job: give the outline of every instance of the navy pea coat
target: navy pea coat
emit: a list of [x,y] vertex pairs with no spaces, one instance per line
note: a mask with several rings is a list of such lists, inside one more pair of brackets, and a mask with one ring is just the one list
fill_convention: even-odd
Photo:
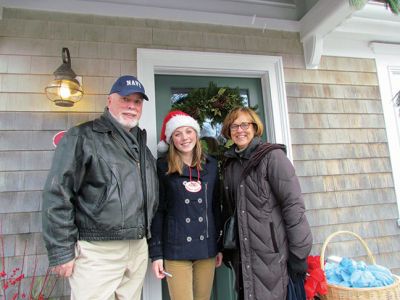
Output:
[[[193,260],[210,258],[215,256],[219,250],[217,244],[220,235],[221,221],[221,208],[219,198],[219,182],[217,162],[213,157],[207,157],[206,161],[202,166],[203,169],[199,171],[200,178],[198,178],[198,172],[196,168],[184,167],[182,176],[177,173],[167,175],[168,164],[165,158],[158,159],[157,164],[157,169],[159,180],[159,206],[152,223],[151,232],[152,237],[149,241],[149,253],[152,261],[159,259],[176,260]],[[190,181],[190,175],[194,181],[200,180],[201,184],[201,190],[197,192],[190,192],[185,188],[185,184]]]

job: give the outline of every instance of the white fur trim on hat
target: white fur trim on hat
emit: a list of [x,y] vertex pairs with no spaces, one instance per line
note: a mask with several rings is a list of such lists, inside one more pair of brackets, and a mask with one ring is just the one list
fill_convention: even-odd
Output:
[[161,140],[157,145],[157,150],[160,152],[167,152],[169,147],[169,145],[163,140]]
[[184,126],[192,127],[196,131],[198,136],[200,136],[200,127],[197,121],[189,115],[181,111],[171,111],[165,118],[163,123],[160,141],[157,146],[157,150],[160,152],[164,152],[168,151],[170,140],[173,132],[178,128]]
[[192,117],[184,115],[176,115],[169,120],[166,125],[165,136],[166,134],[166,142],[169,144],[172,133],[178,128],[183,126],[187,126],[191,127],[196,130],[196,131],[199,137],[200,133],[200,128],[198,123]]

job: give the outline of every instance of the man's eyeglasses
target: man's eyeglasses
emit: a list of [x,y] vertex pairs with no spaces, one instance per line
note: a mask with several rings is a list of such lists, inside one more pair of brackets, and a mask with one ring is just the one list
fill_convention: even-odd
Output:
[[239,124],[231,124],[229,128],[230,128],[231,131],[237,131],[239,127],[243,130],[247,130],[251,124],[255,124],[252,122],[242,122],[242,123],[238,125]]

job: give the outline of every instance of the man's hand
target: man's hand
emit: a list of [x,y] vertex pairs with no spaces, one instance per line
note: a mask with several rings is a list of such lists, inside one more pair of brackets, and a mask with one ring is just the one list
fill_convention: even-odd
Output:
[[60,276],[65,277],[70,277],[72,274],[74,266],[74,260],[73,260],[64,264],[58,265],[53,268],[53,272]]

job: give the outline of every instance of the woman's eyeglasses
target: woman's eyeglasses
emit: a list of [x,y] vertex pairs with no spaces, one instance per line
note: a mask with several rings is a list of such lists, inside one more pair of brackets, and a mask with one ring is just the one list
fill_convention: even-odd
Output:
[[238,125],[239,124],[231,124],[229,128],[230,128],[231,131],[237,131],[239,127],[243,130],[247,130],[251,124],[255,124],[252,122],[242,122],[242,123]]

